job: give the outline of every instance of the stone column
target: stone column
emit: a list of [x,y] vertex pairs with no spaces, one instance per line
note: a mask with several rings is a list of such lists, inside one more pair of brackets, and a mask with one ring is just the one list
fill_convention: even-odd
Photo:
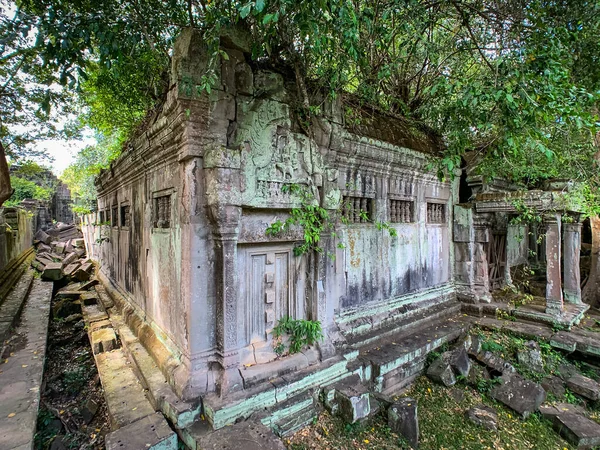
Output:
[[582,230],[582,225],[579,221],[572,223],[565,223],[564,225],[564,298],[568,303],[581,304],[580,267],[581,228]]
[[556,315],[561,315],[563,308],[563,296],[561,282],[561,214],[549,214],[544,217],[544,221],[546,226],[545,246],[546,260],[546,275],[547,279],[546,296],[546,313]]
[[216,321],[216,334],[217,354],[222,370],[218,386],[221,395],[244,388],[239,371],[240,362],[238,340],[239,331],[243,326],[238,319],[239,296],[237,244],[242,211],[240,185],[240,155],[239,150],[225,148],[224,146],[215,146],[206,150],[204,158],[206,198],[210,220],[213,226],[213,236],[215,248]]
[[475,279],[475,288],[479,295],[479,300],[487,303],[491,302],[490,284],[489,277],[489,257],[487,249],[489,244],[490,234],[490,223],[492,218],[492,214],[476,214],[473,221],[474,233],[474,245]]

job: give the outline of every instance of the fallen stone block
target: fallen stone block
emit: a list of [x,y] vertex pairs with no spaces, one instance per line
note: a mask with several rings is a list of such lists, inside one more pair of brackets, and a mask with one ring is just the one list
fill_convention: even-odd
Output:
[[97,279],[93,279],[83,284],[79,289],[81,291],[87,291],[99,283]]
[[524,344],[524,348],[518,350],[517,354],[517,358],[520,365],[526,369],[533,372],[542,373],[544,370],[544,365],[542,357],[540,348],[538,343],[534,341],[529,341]]
[[77,248],[73,251],[77,254],[78,258],[82,258],[86,253],[84,249],[80,248]]
[[64,271],[64,275],[67,277],[72,277],[76,270],[80,268],[81,264],[79,262],[75,262],[65,267]]
[[45,265],[40,262],[37,260],[32,260],[31,265],[33,268],[42,273],[45,268]]
[[77,261],[78,257],[76,253],[72,252],[65,256],[63,260],[63,265],[66,266],[71,264]]
[[62,255],[65,251],[66,244],[63,242],[58,242],[54,248],[54,252],[60,255]]
[[78,238],[72,240],[72,245],[75,247],[81,248],[85,248],[85,243],[84,239]]
[[556,403],[554,404],[544,404],[540,406],[539,410],[541,415],[545,418],[551,420],[556,416],[562,414],[570,413],[577,414],[585,414],[585,409],[580,406],[567,403]]
[[76,300],[80,298],[81,292],[77,291],[67,290],[59,290],[55,296],[56,299],[67,298]]
[[52,241],[52,237],[48,234],[42,230],[38,230],[33,239],[41,242],[47,245],[51,243]]
[[532,413],[538,410],[540,406],[546,399],[546,392],[540,385],[532,381],[526,380],[518,375],[514,375],[504,381],[504,383],[492,389],[490,393],[492,398],[504,404],[518,413],[524,418],[528,417]]
[[575,393],[580,395],[590,400],[597,401],[600,397],[600,384],[593,380],[589,378],[579,374],[575,374],[569,378],[566,382],[568,388]]
[[85,263],[73,274],[73,278],[79,281],[87,281],[90,279],[92,271],[93,271],[93,265],[90,263]]
[[36,251],[38,255],[39,254],[50,253],[52,250],[50,246],[43,243],[39,243],[36,247]]
[[569,442],[579,449],[588,449],[600,446],[600,425],[594,421],[580,414],[570,413],[563,413],[557,415],[552,419],[553,425],[557,432]]
[[466,413],[466,417],[474,423],[487,429],[491,431],[497,431],[498,428],[497,424],[498,420],[498,416],[496,410],[486,405],[480,404],[469,409]]
[[342,418],[349,423],[354,423],[369,416],[371,410],[370,395],[366,387],[360,383],[360,379],[357,375],[353,375],[335,384],[335,398],[339,405],[339,413]]
[[437,358],[429,367],[427,371],[427,376],[434,381],[442,384],[446,386],[451,386],[456,383],[456,379],[453,371],[449,363],[443,360],[443,358]]
[[453,351],[449,352],[448,359],[449,364],[453,368],[455,372],[462,376],[467,377],[470,371],[471,367],[471,363],[466,351],[464,347],[460,345],[460,347]]
[[564,395],[566,391],[563,380],[559,377],[551,375],[544,378],[541,383],[542,386],[546,392],[550,392],[558,398],[560,398]]
[[476,355],[476,358],[482,363],[492,370],[492,375],[506,375],[510,376],[516,372],[515,367],[501,358],[493,354],[492,352],[487,351],[485,352],[481,352]]
[[44,269],[42,273],[42,279],[47,280],[55,281],[59,280],[63,277],[62,268],[62,263],[56,263],[52,262],[47,264]]
[[91,333],[91,342],[94,355],[95,354],[106,352],[113,350],[118,347],[116,335],[113,328],[101,328]]
[[82,292],[80,296],[83,305],[88,306],[98,304],[99,299],[98,295],[94,292]]
[[414,448],[418,448],[419,427],[418,422],[418,409],[417,400],[410,398],[403,398],[392,404],[388,410],[388,425],[392,431],[405,438],[408,443]]
[[82,417],[85,423],[88,424],[92,421],[97,412],[99,408],[99,406],[94,400],[90,399],[85,403],[85,404],[82,409],[81,412]]

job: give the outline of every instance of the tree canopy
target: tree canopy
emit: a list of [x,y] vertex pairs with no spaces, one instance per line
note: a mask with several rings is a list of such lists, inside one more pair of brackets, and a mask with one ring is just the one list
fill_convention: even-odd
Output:
[[[388,112],[427,124],[442,135],[447,147],[439,168],[442,175],[460,166],[466,151],[477,153],[481,172],[488,176],[500,176],[529,185],[557,177],[586,181],[594,193],[597,189],[594,137],[598,127],[598,104],[600,93],[600,2],[596,0],[262,0],[248,1],[192,0],[94,0],[19,0],[13,20],[3,19],[2,28],[14,30],[0,51],[0,79],[15,93],[14,97],[28,99],[22,106],[0,106],[3,122],[10,107],[44,118],[47,108],[74,91],[83,109],[81,120],[114,142],[124,142],[151,107],[160,102],[168,88],[169,57],[174,40],[183,27],[195,27],[202,31],[212,59],[199,88],[210,90],[219,58],[219,37],[231,26],[245,27],[252,35],[253,57],[276,66],[286,65],[296,72],[298,91],[307,117],[320,113],[309,89],[324,89],[332,95],[352,94],[354,98]],[[36,82],[39,89],[28,89],[27,76]],[[10,140],[9,132],[1,131],[0,140]],[[10,77],[16,68],[21,77]],[[55,84],[65,87],[54,93]]]

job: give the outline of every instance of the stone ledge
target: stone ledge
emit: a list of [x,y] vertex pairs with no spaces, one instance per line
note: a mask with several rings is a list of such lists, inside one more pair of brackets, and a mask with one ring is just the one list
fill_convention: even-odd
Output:
[[106,445],[106,450],[178,450],[178,444],[177,435],[170,428],[161,414],[158,413],[147,416],[108,434],[105,439]]

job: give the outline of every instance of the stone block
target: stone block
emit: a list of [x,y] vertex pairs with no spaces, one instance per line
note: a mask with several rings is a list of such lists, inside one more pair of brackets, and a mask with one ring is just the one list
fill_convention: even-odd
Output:
[[93,265],[90,263],[85,263],[73,274],[73,278],[77,280],[82,282],[87,281],[90,279],[92,271],[93,271]]
[[81,264],[79,262],[75,262],[65,267],[64,271],[64,275],[67,277],[71,277],[76,271],[76,270],[80,268]]
[[44,269],[42,273],[42,279],[47,280],[55,281],[60,280],[63,276],[62,267],[62,263],[56,263],[52,262],[47,264]]
[[434,381],[442,384],[446,386],[451,386],[456,383],[456,379],[453,371],[449,363],[442,358],[437,358],[429,367],[427,371],[427,376]]
[[78,258],[82,258],[86,254],[85,249],[81,248],[76,248],[74,252],[77,254]]
[[63,265],[66,266],[67,266],[77,261],[78,257],[76,253],[72,252],[72,253],[67,254],[63,260]]
[[48,234],[42,230],[38,230],[34,236],[34,240],[36,240],[48,245],[52,242],[52,237]]
[[117,346],[117,340],[116,335],[113,328],[102,328],[91,333],[91,342],[94,354],[97,354],[114,350]]
[[340,382],[335,385],[335,398],[339,405],[339,413],[343,419],[350,423],[354,423],[369,416],[371,410],[370,395],[365,386],[360,383],[360,379],[356,374]]
[[93,279],[81,285],[79,288],[80,291],[87,291],[91,289],[91,288],[95,286],[99,283],[97,279]]
[[551,393],[558,398],[560,398],[564,395],[566,391],[564,385],[563,379],[553,375],[551,375],[544,378],[541,383],[541,384],[545,391]]
[[535,341],[529,341],[524,344],[524,348],[518,350],[517,354],[517,358],[520,365],[525,368],[533,372],[542,373],[544,369],[544,365],[539,344]]
[[76,239],[72,239],[71,242],[74,247],[85,249],[85,243],[84,239],[78,238]]
[[94,292],[82,292],[80,296],[82,304],[85,306],[88,306],[98,304],[99,299],[97,294]]
[[65,251],[66,245],[64,242],[60,242],[55,245],[54,250],[57,254],[62,255]]
[[505,379],[503,384],[492,389],[490,394],[492,398],[504,404],[518,413],[524,418],[528,417],[531,413],[535,412],[546,399],[546,393],[540,385],[532,381],[524,379],[518,375],[513,375],[511,378]]
[[575,393],[590,400],[597,401],[600,397],[600,384],[593,380],[580,374],[576,374],[571,377],[567,379],[566,383],[568,388]]
[[516,372],[515,367],[501,358],[488,351],[478,353],[476,357],[479,361],[487,366],[492,371],[492,375],[510,375]]
[[43,243],[39,243],[36,247],[36,251],[38,254],[49,253],[52,251],[51,247]]
[[282,440],[277,437],[271,430],[261,423],[253,420],[247,420],[233,425],[225,427],[204,435],[196,439],[198,449],[207,450],[286,450]]
[[419,430],[418,419],[418,409],[417,400],[410,398],[403,398],[392,404],[388,410],[388,425],[392,431],[405,438],[408,443],[415,449],[418,447]]
[[600,445],[600,425],[597,423],[580,414],[568,413],[556,415],[552,420],[554,427],[558,432],[562,436],[569,442],[580,449],[584,449],[595,448]]
[[491,407],[481,404],[469,409],[466,413],[466,417],[474,423],[487,429],[491,431],[497,431],[498,427],[497,425],[498,419],[497,411]]
[[178,446],[178,441],[176,433],[171,429],[161,413],[155,413],[147,416],[106,435],[105,441],[106,450],[121,450],[125,449],[138,450],[177,450]]
[[460,375],[466,377],[468,376],[471,366],[470,360],[464,347],[461,345],[460,347],[448,353],[447,360],[450,365],[455,372]]

